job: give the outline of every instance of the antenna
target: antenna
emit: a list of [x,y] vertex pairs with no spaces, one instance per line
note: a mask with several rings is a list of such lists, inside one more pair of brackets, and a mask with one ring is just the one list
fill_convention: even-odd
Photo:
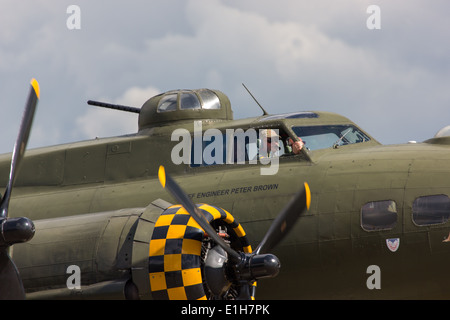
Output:
[[113,104],[102,102],[90,100],[89,100],[86,102],[90,105],[107,108],[118,110],[135,113],[140,113],[140,109],[138,108],[126,106],[115,104]]
[[242,84],[247,91],[254,100],[262,110],[263,111],[263,115],[270,115],[267,112],[261,105],[257,100],[252,94],[249,90],[245,85],[243,82]]

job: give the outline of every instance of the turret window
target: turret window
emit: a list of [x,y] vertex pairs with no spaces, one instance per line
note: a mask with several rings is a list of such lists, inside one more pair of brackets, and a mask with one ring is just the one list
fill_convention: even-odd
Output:
[[202,89],[194,91],[188,90],[174,91],[167,93],[160,99],[157,109],[158,112],[164,112],[180,110],[195,110],[202,109],[209,110],[220,109],[221,107],[220,101],[218,96],[212,91],[208,89]]
[[182,92],[180,98],[180,106],[182,110],[185,109],[200,109],[201,107],[200,102],[198,98],[194,93],[188,92]]
[[177,94],[175,93],[171,93],[173,94],[167,94],[161,98],[161,99],[158,106],[158,112],[176,111],[175,110],[177,109]]
[[198,91],[198,92],[202,101],[203,110],[204,109],[220,109],[220,101],[218,97],[215,93],[210,90],[206,89],[202,89]]

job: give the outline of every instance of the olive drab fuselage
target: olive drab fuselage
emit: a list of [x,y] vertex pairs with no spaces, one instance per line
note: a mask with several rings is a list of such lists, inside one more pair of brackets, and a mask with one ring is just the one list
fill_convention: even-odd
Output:
[[[258,281],[256,299],[399,298],[445,298],[450,284],[447,270],[450,266],[450,247],[447,197],[450,193],[450,147],[448,138],[435,138],[423,143],[383,146],[347,118],[332,113],[312,112],[234,120],[228,115],[221,117],[216,109],[216,114],[210,118],[179,116],[160,113],[161,119],[145,120],[141,110],[138,133],[120,137],[97,139],[27,151],[13,191],[10,210],[10,216],[24,215],[33,220],[36,226],[36,235],[30,242],[14,246],[12,253],[20,272],[29,297],[56,297],[67,289],[67,266],[74,265],[80,266],[82,286],[105,284],[105,296],[114,291],[113,286],[127,286],[121,282],[131,278],[141,298],[151,298],[147,267],[148,247],[156,218],[168,205],[177,203],[161,186],[157,178],[158,167],[162,164],[194,202],[218,206],[230,212],[243,227],[252,246],[260,242],[273,220],[296,192],[307,182],[311,190],[311,206],[275,251],[281,262],[281,271],[277,278]],[[187,130],[195,144],[194,130],[200,120],[204,137],[207,130],[216,129],[225,134],[226,130],[275,129],[280,133],[280,148],[285,147],[285,137],[300,137],[307,143],[299,155],[291,154],[285,149],[279,157],[277,173],[263,176],[260,171],[266,164],[246,158],[244,163],[227,162],[212,164],[174,163],[172,152],[182,141],[171,137],[176,129]],[[10,154],[0,157],[0,180],[7,182]],[[301,132],[310,132],[312,127],[331,130],[324,141],[322,134],[302,136]],[[439,218],[428,220],[427,204],[442,211]],[[327,137],[337,127],[342,134],[332,138]],[[354,142],[338,144],[354,133]],[[203,138],[200,150],[208,145]],[[174,93],[171,100],[182,99]],[[196,110],[178,110],[187,114]]]

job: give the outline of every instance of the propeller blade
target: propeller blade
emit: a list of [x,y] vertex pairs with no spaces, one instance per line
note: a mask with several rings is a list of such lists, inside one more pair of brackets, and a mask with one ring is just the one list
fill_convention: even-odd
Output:
[[273,249],[287,234],[292,228],[297,220],[305,209],[309,209],[311,198],[310,190],[308,185],[305,181],[304,188],[297,193],[285,207],[281,213],[276,217],[269,229],[256,249],[254,254],[262,254],[267,253]]
[[160,165],[158,173],[159,180],[162,186],[167,189],[203,229],[210,237],[228,253],[229,257],[235,261],[241,261],[241,255],[227,245],[211,226],[206,218],[187,195],[173,179],[165,171],[164,167]]
[[17,171],[24,154],[25,150],[27,144],[36,107],[39,97],[39,83],[34,79],[32,79],[29,95],[23,115],[19,132],[13,151],[12,155],[9,179],[5,192],[0,203],[0,218],[7,218],[8,214],[8,210],[12,189],[16,176]]
[[22,281],[19,275],[16,267],[11,259],[8,254],[6,248],[0,249],[0,300],[17,300],[25,298],[25,294],[23,286]]
[[237,297],[236,296],[236,300],[251,300],[251,297],[249,283],[248,281],[244,280],[245,281],[240,281],[240,284]]
[[0,265],[0,299],[25,299],[25,294],[24,287],[17,268],[8,253],[8,247],[13,244],[30,240],[33,236],[35,231],[34,225],[31,220],[23,217],[19,218],[8,219],[8,211],[12,188],[14,184],[19,166],[23,158],[31,129],[32,124],[36,107],[39,97],[39,83],[32,78],[30,91],[22,118],[19,133],[13,149],[8,183],[3,196],[0,201]]

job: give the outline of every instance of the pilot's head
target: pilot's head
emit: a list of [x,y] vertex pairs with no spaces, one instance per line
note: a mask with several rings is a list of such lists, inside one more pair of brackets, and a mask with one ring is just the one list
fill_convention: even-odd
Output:
[[262,129],[264,130],[260,130],[260,138],[262,142],[263,146],[267,144],[267,150],[271,150],[274,151],[278,150],[279,143],[280,137],[277,131],[276,131],[272,129]]

